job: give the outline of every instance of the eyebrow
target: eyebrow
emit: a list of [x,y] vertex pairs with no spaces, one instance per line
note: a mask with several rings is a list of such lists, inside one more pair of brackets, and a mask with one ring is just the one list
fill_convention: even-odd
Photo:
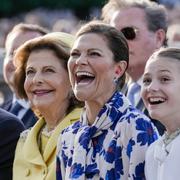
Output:
[[[89,48],[86,50],[96,50],[103,51],[101,49],[97,48]],[[73,48],[75,49],[71,49],[74,50],[79,51],[79,49],[77,48]]]
[[167,72],[171,73],[171,71],[167,70],[160,70],[160,72]]
[[[162,69],[162,70],[157,71],[162,73],[166,72],[171,73],[171,71]],[[147,72],[148,73],[145,72],[143,76],[149,76],[151,74],[153,73]]]
[[[48,66],[43,66],[43,70],[45,68],[55,68],[57,67],[50,65],[46,65]],[[34,68],[33,66],[32,66],[26,66],[26,69],[31,68],[35,69]]]
[[90,48],[92,49],[88,49],[88,51],[92,51],[96,50],[97,52],[97,50],[101,52],[103,52],[101,49],[97,48]]

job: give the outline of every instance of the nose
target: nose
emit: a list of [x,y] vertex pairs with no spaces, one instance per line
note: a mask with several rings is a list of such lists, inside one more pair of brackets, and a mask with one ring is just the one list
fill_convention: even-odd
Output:
[[87,56],[85,54],[81,54],[76,60],[76,64],[79,65],[87,64],[88,62]]
[[43,75],[41,73],[37,72],[36,72],[33,78],[33,83],[36,84],[42,84],[43,82]]
[[159,89],[159,84],[156,80],[152,80],[147,89],[149,91],[158,91]]

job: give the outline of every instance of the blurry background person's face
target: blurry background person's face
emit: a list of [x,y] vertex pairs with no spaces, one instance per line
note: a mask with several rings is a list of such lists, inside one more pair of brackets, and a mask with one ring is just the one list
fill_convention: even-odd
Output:
[[28,31],[30,32],[17,32],[11,35],[7,40],[5,50],[6,48],[6,53],[4,61],[3,70],[3,74],[5,81],[9,86],[14,93],[14,77],[15,67],[13,63],[13,59],[16,49],[22,45],[25,42],[36,37],[40,36],[40,34],[36,32],[32,32]]
[[124,28],[129,27],[134,27],[136,30],[136,34],[135,38],[131,40],[127,40],[129,47],[129,54],[130,52],[129,61],[129,66],[127,71],[131,77],[135,81],[139,79],[143,73],[146,62],[147,61],[149,57],[157,47],[157,45],[156,36],[154,32],[149,31],[147,27],[147,23],[145,18],[145,14],[143,10],[138,8],[130,8],[126,9],[123,9],[114,13],[110,22],[111,25],[120,31]]

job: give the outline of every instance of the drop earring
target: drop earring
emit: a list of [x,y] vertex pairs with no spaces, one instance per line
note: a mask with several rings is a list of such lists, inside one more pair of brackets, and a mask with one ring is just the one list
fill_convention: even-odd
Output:
[[118,79],[119,78],[115,77],[114,76],[113,81],[117,86],[118,82]]

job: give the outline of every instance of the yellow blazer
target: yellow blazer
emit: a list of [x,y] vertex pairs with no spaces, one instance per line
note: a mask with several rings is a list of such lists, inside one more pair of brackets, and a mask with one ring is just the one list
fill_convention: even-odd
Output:
[[66,116],[55,129],[53,133],[49,139],[47,143],[43,154],[41,154],[39,148],[37,140],[38,135],[42,127],[44,126],[45,122],[43,118],[39,119],[36,124],[32,127],[32,129],[24,131],[21,135],[18,141],[15,153],[15,157],[13,167],[13,180],[55,180],[56,178],[56,147],[58,138],[61,131],[65,128],[73,123],[78,120],[80,116],[81,110],[80,108],[77,108]]

